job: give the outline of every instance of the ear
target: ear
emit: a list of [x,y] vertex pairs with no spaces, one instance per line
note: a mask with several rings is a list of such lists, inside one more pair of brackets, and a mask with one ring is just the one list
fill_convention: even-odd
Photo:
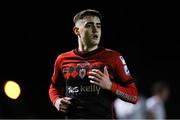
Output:
[[73,28],[74,33],[77,35],[79,35],[79,28],[75,26]]

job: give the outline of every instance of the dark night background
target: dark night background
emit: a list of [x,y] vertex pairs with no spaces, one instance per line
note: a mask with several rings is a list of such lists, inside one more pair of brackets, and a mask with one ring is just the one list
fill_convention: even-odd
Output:
[[[58,8],[5,8],[1,15],[2,25],[1,31],[0,58],[0,85],[1,90],[0,95],[0,118],[61,118],[62,115],[58,113],[51,103],[48,94],[48,90],[53,69],[54,61],[59,53],[65,52],[77,47],[77,39],[72,30],[73,24],[72,19],[76,12],[78,12],[83,9],[92,8],[99,10],[104,16],[102,29],[103,33],[101,43],[102,46],[121,52],[124,57],[132,75],[136,78],[136,82],[138,86],[139,92],[143,94],[147,97],[151,96],[150,88],[153,82],[159,80],[164,80],[170,85],[171,91],[171,95],[166,104],[166,107],[168,118],[180,118],[180,113],[178,109],[180,107],[179,102],[180,101],[179,94],[179,47],[177,33],[178,14],[176,7],[169,4],[163,5],[127,5],[117,5],[113,4],[108,6],[90,4],[86,5],[71,4],[70,6],[62,5]],[[5,96],[3,89],[3,85],[8,80],[14,80],[20,84],[22,91],[21,96],[16,100],[12,100]]]

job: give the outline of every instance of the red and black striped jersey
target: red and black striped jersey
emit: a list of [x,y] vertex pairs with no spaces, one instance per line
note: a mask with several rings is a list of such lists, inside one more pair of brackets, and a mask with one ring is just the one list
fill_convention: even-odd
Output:
[[[125,61],[120,53],[113,50],[108,49],[100,47],[94,51],[88,52],[81,52],[76,49],[59,55],[55,61],[54,70],[52,77],[51,84],[49,90],[49,95],[51,100],[54,104],[57,98],[59,98],[67,96],[72,98],[72,104],[70,112],[68,114],[69,117],[76,118],[112,118],[114,113],[113,112],[113,102],[116,97],[118,97],[125,101],[133,103],[137,103],[137,89],[135,85],[134,80],[129,71]],[[88,72],[94,69],[98,69],[103,72],[106,65],[110,78],[112,82],[112,87],[111,91],[105,90],[95,85],[90,83],[90,79],[88,77]]]

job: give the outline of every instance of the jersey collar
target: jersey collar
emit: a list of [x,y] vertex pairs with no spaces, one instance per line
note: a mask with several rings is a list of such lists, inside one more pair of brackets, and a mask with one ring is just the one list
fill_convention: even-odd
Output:
[[88,57],[92,55],[96,54],[104,49],[102,48],[104,47],[98,47],[98,48],[92,51],[88,52],[79,51],[78,48],[74,49],[73,52],[77,55],[81,56],[82,57]]

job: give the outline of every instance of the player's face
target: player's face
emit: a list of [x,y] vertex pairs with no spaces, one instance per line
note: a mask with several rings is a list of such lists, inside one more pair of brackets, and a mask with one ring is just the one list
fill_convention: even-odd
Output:
[[88,16],[84,17],[81,21],[80,19],[77,24],[76,25],[76,26],[78,30],[78,35],[80,39],[80,42],[83,44],[91,47],[92,46],[97,46],[99,44],[101,35],[101,24],[100,19],[96,16]]
[[164,101],[166,101],[168,98],[170,94],[170,90],[168,88],[164,88],[164,90],[162,92],[162,96]]

